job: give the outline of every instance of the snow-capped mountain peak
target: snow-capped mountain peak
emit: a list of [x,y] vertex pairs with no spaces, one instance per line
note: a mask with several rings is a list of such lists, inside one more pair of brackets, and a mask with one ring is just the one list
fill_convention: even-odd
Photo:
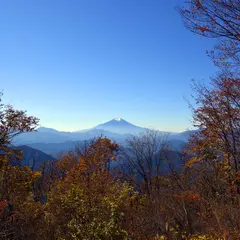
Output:
[[121,121],[123,119],[119,117],[117,117],[113,119],[116,121]]

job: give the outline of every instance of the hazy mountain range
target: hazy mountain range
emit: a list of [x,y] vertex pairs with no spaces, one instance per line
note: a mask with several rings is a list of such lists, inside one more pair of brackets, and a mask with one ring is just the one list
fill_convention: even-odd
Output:
[[57,159],[52,156],[47,154],[37,149],[31,147],[29,146],[24,145],[20,146],[17,146],[17,148],[23,152],[23,157],[21,161],[17,160],[14,161],[14,164],[18,164],[30,166],[32,169],[33,170],[39,169],[45,162],[54,161]]
[[[118,117],[107,122],[96,126],[90,129],[72,132],[68,132],[60,131],[50,128],[42,127],[38,128],[35,132],[21,134],[21,135],[15,138],[14,143],[16,145],[27,145],[33,148],[38,149],[48,154],[56,154],[60,152],[64,152],[74,147],[77,141],[79,142],[91,139],[95,137],[102,136],[107,137],[115,141],[120,144],[124,144],[126,138],[130,135],[137,135],[142,132],[146,131],[146,128],[140,127],[128,122],[123,119]],[[164,132],[158,131],[162,134],[166,134],[170,145],[172,144],[173,149],[177,149],[186,143],[189,136],[193,131],[187,131],[180,133],[168,132]]]

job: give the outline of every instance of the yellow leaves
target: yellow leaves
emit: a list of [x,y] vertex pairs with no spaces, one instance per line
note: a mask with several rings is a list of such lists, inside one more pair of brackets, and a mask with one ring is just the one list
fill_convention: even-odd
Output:
[[228,162],[229,161],[221,161],[223,162],[218,162],[217,161],[216,166],[218,170],[226,173],[227,174],[232,168],[231,164],[230,166]]
[[76,166],[76,171],[69,172],[67,177],[58,181],[57,186],[50,192],[46,209],[46,212],[49,217],[49,223],[53,228],[56,233],[55,237],[58,239],[64,238],[66,231],[75,239],[86,239],[90,238],[97,239],[117,239],[122,236],[122,237],[127,236],[127,232],[122,229],[122,220],[124,216],[124,213],[121,209],[130,205],[131,201],[134,197],[133,189],[127,184],[123,184],[115,181],[108,173],[104,172],[101,175],[94,173],[85,179],[79,170],[79,166]]
[[213,236],[207,235],[195,235],[189,238],[191,239],[188,240],[223,240],[223,238],[217,238]]
[[201,162],[204,158],[204,156],[196,156],[191,158],[190,159],[190,160],[186,162],[184,166],[187,167],[191,167],[195,164]]
[[34,171],[33,173],[33,177],[34,181],[42,176],[41,172],[39,171]]
[[[189,237],[186,236],[186,234],[182,234],[181,239],[196,240],[224,240],[224,238],[220,238],[210,235],[206,234],[208,235],[201,235],[195,234]],[[162,236],[156,237],[149,239],[150,240],[170,240],[170,239],[163,235]],[[172,229],[170,229],[170,230],[171,233],[175,233],[176,237],[177,236],[179,235],[178,230]]]

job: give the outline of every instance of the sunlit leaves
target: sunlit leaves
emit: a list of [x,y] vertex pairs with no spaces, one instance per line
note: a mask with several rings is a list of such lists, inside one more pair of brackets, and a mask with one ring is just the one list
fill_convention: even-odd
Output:
[[189,151],[192,156],[190,160],[187,164],[188,166],[195,163],[205,160],[206,161],[221,161],[226,162],[237,170],[239,166],[237,160],[240,154],[239,144],[240,134],[239,136],[240,126],[240,79],[228,73],[223,73],[213,80],[213,89],[206,88],[205,86],[195,85],[195,89],[197,93],[196,103],[198,101],[198,107],[194,111],[194,119],[195,125],[203,130],[193,135],[189,143]]

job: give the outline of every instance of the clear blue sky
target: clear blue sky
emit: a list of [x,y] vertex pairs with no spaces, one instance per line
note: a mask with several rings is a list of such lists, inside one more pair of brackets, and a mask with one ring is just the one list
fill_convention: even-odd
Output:
[[178,13],[175,9],[177,4],[182,4],[184,0],[43,0],[9,0],[0,2],[0,89],[4,89],[4,102],[9,103],[20,109],[25,109],[30,114],[40,118],[41,125],[62,130],[78,130],[88,128],[118,116],[137,125],[156,128],[162,130],[181,131],[191,127],[191,115],[184,97],[190,97],[191,91],[189,84],[192,78],[208,80],[208,76],[214,75],[215,69],[211,61],[206,55],[205,50],[211,49],[212,41],[194,35],[186,30]]

